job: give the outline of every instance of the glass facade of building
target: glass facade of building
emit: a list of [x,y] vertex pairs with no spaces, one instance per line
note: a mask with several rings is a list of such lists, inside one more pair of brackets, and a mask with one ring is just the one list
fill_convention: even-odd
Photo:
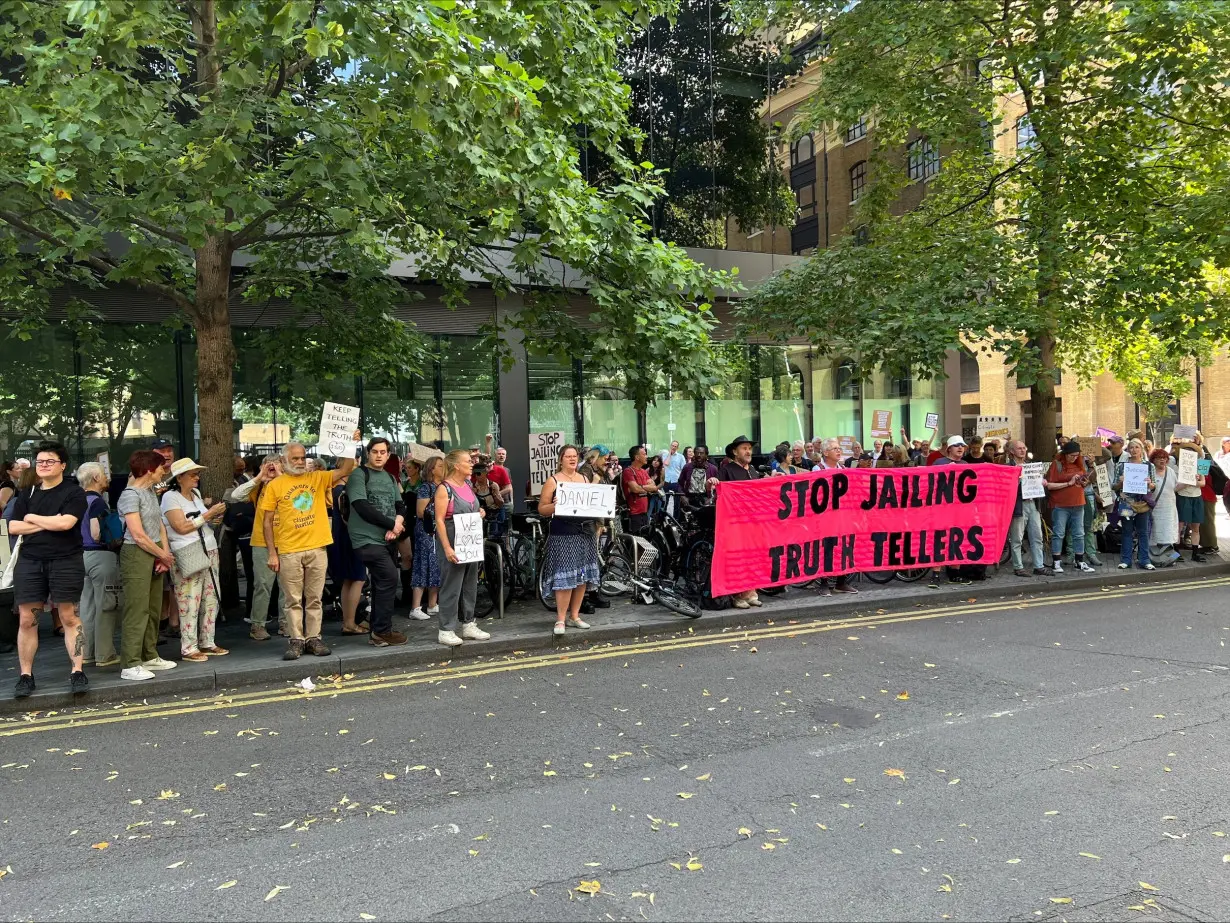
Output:
[[[624,456],[631,445],[647,444],[656,452],[677,439],[684,448],[704,441],[717,454],[736,436],[747,435],[761,454],[770,454],[777,442],[845,435],[870,445],[876,412],[889,413],[894,442],[904,425],[911,437],[923,437],[926,414],[943,412],[945,382],[875,376],[861,381],[851,360],[818,356],[810,347],[724,344],[733,374],[706,399],[695,399],[662,382],[656,402],[640,413],[628,394],[623,374],[589,367],[585,360],[531,355],[511,374],[525,377],[529,433],[559,431],[575,444],[603,444]],[[160,437],[172,440],[183,454],[199,455],[195,400],[195,345],[190,331],[159,325],[96,324],[80,336],[64,325],[47,327],[28,341],[0,340],[0,458],[28,457],[41,439],[57,439],[69,447],[75,464],[108,453],[112,465],[122,469],[132,451]],[[396,442],[434,443],[445,449],[482,444],[486,433],[500,434],[500,375],[495,359],[478,336],[431,334],[428,360],[419,374],[410,377],[350,376],[326,379],[299,372],[268,373],[260,331],[236,331],[235,426],[237,448],[244,453],[269,452],[292,437],[313,444],[323,400],[360,405],[366,432],[386,434]],[[526,422],[505,421],[505,430],[520,431]]]

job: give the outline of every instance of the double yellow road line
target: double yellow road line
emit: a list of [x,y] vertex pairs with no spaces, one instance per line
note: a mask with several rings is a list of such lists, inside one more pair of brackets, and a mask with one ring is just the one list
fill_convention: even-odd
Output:
[[[295,687],[215,696],[192,704],[180,701],[122,706],[106,713],[92,711],[44,716],[15,725],[0,725],[0,737],[215,711],[230,711],[247,706],[286,703],[364,692],[370,692],[549,667],[568,666],[616,658],[665,653],[712,646],[790,638],[837,631],[862,630],[889,625],[1023,609],[1040,608],[1228,586],[1229,576],[1159,584],[1131,585],[1067,594],[945,605],[836,620],[782,623],[756,628],[689,634],[642,642],[582,649],[572,653],[547,653],[494,661],[476,662],[344,681],[340,686],[324,685],[309,693]],[[695,624],[704,629],[703,619]]]

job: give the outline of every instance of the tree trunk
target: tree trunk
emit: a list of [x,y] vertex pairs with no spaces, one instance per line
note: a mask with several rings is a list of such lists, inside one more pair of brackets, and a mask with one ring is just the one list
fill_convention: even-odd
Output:
[[1040,374],[1030,390],[1030,400],[1033,432],[1028,437],[1036,458],[1049,459],[1054,453],[1057,428],[1057,401],[1055,395],[1056,368],[1054,351],[1055,341],[1051,333],[1047,332],[1037,337],[1036,344],[1039,350]]
[[197,391],[201,457],[198,461],[208,468],[203,477],[203,493],[217,501],[230,486],[234,454],[233,409],[233,373],[235,354],[229,317],[229,294],[231,249],[229,235],[222,234],[211,238],[196,252],[197,279],[194,318],[197,343]]

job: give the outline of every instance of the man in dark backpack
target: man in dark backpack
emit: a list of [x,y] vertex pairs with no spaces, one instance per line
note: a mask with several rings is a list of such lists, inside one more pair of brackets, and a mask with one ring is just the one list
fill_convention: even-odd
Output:
[[394,631],[392,619],[399,579],[398,570],[393,558],[393,547],[405,530],[405,509],[399,485],[384,468],[392,451],[389,442],[385,437],[373,437],[366,446],[366,464],[349,477],[346,486],[347,510],[342,510],[346,520],[352,547],[366,566],[371,578],[370,643],[378,647],[404,644],[407,640],[404,634]]

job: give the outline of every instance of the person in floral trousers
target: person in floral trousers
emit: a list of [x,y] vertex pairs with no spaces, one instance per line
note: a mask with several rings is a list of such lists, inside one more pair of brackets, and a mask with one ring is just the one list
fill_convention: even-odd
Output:
[[[197,488],[203,468],[188,457],[173,462],[171,469],[174,486],[163,495],[161,506],[172,551],[178,560],[171,572],[180,619],[182,661],[203,663],[210,656],[224,655],[230,652],[215,645],[214,635],[220,604],[217,588],[218,582],[219,550],[212,526],[220,521],[225,511],[225,503],[207,506]],[[210,565],[190,574],[184,574],[180,561],[189,560],[187,553],[195,545],[203,548]]]

